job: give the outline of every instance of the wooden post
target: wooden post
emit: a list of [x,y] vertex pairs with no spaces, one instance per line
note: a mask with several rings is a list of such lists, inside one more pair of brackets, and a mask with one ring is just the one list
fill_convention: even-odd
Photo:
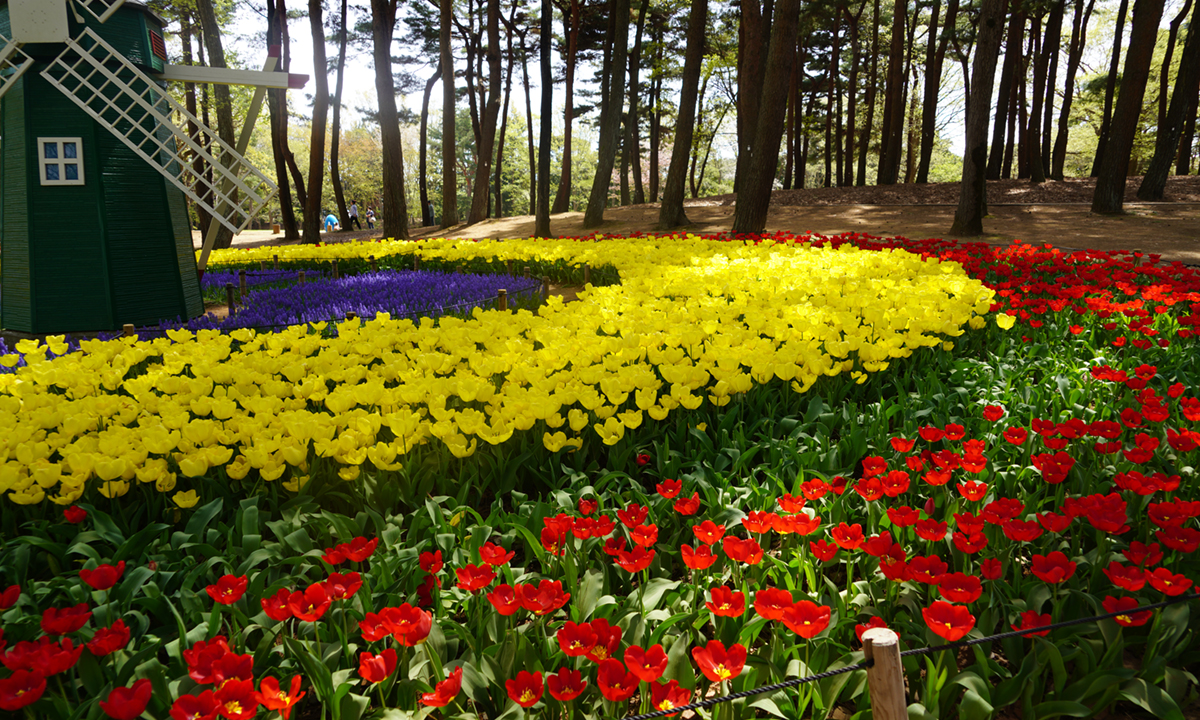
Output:
[[346,320],[350,321],[355,320],[357,319],[357,315],[355,312],[351,311],[346,313]]
[[245,296],[247,291],[245,270],[241,268],[238,272],[239,284],[239,293],[241,297]]
[[873,718],[877,720],[908,720],[907,707],[898,636],[894,631],[886,628],[873,628],[866,631],[863,636],[864,652],[865,660],[874,660],[874,665],[868,669],[868,680]]
[[513,264],[512,260],[506,261],[507,274],[511,276],[513,275]]
[[528,278],[531,277],[531,269],[529,266],[525,266],[527,267],[524,267],[524,277]]
[[266,269],[266,262],[264,261],[260,261],[260,271],[265,271]]
[[135,328],[133,324],[128,323],[123,325],[123,335],[126,337],[132,337],[136,334],[134,333]]
[[591,282],[591,270],[589,264],[585,264],[583,268],[583,284],[586,285]]
[[272,234],[276,235],[280,234],[281,230],[281,225],[275,222],[272,226]]
[[302,270],[298,272],[298,284],[306,284],[306,271]]
[[413,271],[419,271],[420,259],[418,255],[414,254],[413,257]]
[[464,269],[464,265],[460,264],[458,264],[456,272],[459,274],[464,274],[465,270]]
[[374,255],[370,255],[369,258],[369,262],[371,270],[374,273],[378,271],[376,259]]
[[543,300],[548,300],[550,292],[550,278],[547,276],[543,276],[542,292],[543,296]]
[[498,289],[498,309],[502,311],[508,311],[507,293],[507,289]]
[[338,262],[335,258],[332,262],[332,275],[334,279],[339,279],[340,275],[339,274],[339,269]]
[[280,270],[279,255],[277,254],[273,256],[274,258],[274,269],[276,270]]
[[235,313],[236,303],[236,299],[234,287],[233,283],[226,283],[225,290],[226,288],[226,296],[229,315],[233,315]]

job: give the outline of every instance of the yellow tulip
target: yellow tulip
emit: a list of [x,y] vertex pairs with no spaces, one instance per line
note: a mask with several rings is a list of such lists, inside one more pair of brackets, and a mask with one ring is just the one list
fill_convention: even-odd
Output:
[[187,509],[194,507],[199,502],[199,497],[196,490],[176,492],[172,497],[173,502],[180,508]]

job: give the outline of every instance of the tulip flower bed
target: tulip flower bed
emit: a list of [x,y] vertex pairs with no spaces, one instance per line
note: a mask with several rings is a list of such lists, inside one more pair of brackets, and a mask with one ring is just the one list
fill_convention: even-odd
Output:
[[[886,624],[908,649],[1118,611],[1194,592],[1200,576],[1200,499],[1196,476],[1200,422],[1193,328],[1200,313],[1200,280],[1193,269],[1134,258],[856,237],[822,242],[820,274],[796,278],[808,295],[788,285],[798,247],[717,243],[692,249],[703,261],[662,265],[653,281],[639,274],[637,249],[619,240],[576,244],[596,267],[611,242],[623,287],[592,290],[575,307],[552,303],[539,315],[489,323],[489,311],[437,324],[449,337],[418,339],[398,350],[385,323],[340,323],[334,340],[299,332],[173,335],[173,341],[123,342],[107,358],[120,376],[93,365],[92,395],[66,370],[104,346],[22,367],[0,393],[22,403],[7,457],[60,501],[76,462],[61,447],[92,454],[94,474],[137,433],[146,450],[130,478],[90,476],[66,503],[6,504],[0,565],[13,587],[0,588],[0,709],[42,717],[267,718],[617,716],[661,708],[861,662],[861,630]],[[905,658],[910,717],[1086,717],[1113,706],[1181,720],[1196,701],[1200,646],[1189,626],[1193,602],[953,652]],[[459,459],[444,438],[388,457],[375,441],[357,464],[347,434],[383,436],[417,394],[405,372],[462,384],[467,366],[501,401],[424,403],[429,423],[491,422],[512,403],[532,403],[540,379],[513,357],[483,351],[536,338],[528,354],[563,355],[557,380],[576,367],[604,393],[571,444],[557,446],[543,418]],[[821,337],[820,353],[870,327],[910,336],[934,315],[917,309],[959,290],[964,300],[939,306],[957,325],[930,326],[927,347],[872,360],[855,346],[857,366],[802,378],[825,354],[781,363],[801,319],[779,305],[802,306],[809,333],[828,310],[843,333]],[[714,718],[824,717],[870,709],[863,670],[713,708]],[[594,368],[635,368],[643,355],[662,384],[654,402],[668,403],[688,366],[707,372],[688,400],[607,436],[604,411],[622,419],[643,398]],[[107,382],[125,399],[92,426],[75,427],[66,402],[101,397]],[[303,457],[253,443],[296,422],[307,423]],[[182,443],[240,453],[199,472]],[[480,351],[430,373],[439,348],[472,343]],[[912,296],[920,284],[936,291],[876,314],[879,296]],[[959,268],[996,292],[980,311]],[[454,264],[471,244],[422,247]],[[332,381],[318,401],[302,390],[313,372]],[[913,253],[859,256],[861,247],[902,246]],[[495,254],[533,252],[538,243],[513,243]],[[378,243],[362,249],[387,263]]]

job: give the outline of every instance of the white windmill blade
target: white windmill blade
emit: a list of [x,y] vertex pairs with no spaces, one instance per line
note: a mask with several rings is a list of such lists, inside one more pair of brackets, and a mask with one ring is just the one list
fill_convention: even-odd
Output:
[[20,49],[20,43],[10,40],[0,35],[0,40],[4,45],[0,52],[0,97],[4,96],[24,73],[33,65],[34,61]]
[[102,23],[107,21],[123,4],[125,0],[72,0],[76,7],[84,9]]
[[[219,140],[214,132],[161,89],[155,82],[89,29],[85,30],[40,74],[225,226],[235,233],[240,232],[278,192],[274,183],[236,151]],[[171,121],[171,113],[177,113],[212,138],[212,148],[207,148]],[[182,155],[184,148],[202,159],[203,168],[195,169],[190,158]],[[210,168],[212,172],[211,180],[204,175]]]

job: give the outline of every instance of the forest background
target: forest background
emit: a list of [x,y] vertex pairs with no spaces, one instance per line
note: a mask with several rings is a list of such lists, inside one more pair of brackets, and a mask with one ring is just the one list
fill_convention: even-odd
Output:
[[[735,193],[754,159],[761,115],[780,114],[776,153],[767,145],[768,188],[961,181],[969,88],[988,83],[986,178],[1057,178],[1096,175],[1115,126],[1133,127],[1120,174],[1144,175],[1160,144],[1174,134],[1168,172],[1187,175],[1196,165],[1195,131],[1200,74],[1179,70],[1200,64],[1200,42],[1188,36],[1200,6],[1192,0],[991,0],[1001,18],[990,77],[972,77],[973,65],[990,52],[979,30],[990,0],[769,0],[593,0],[372,0],[371,4],[316,0],[152,0],[150,6],[170,21],[170,50],[178,63],[256,67],[268,44],[283,45],[282,69],[315,75],[302,92],[271,93],[269,114],[257,124],[248,157],[265,170],[275,169],[282,191],[260,222],[282,224],[286,237],[299,238],[306,215],[338,214],[346,227],[351,200],[386,216],[385,205],[404,208],[388,235],[413,227],[536,213],[539,156],[548,144],[547,204],[553,212],[662,201],[676,140],[681,141],[682,199]],[[211,126],[241,126],[252,90],[234,87],[226,103],[223,88],[177,84],[173,89]],[[548,35],[553,97],[548,114],[542,104],[541,38]],[[375,69],[377,57],[390,60],[387,80],[399,102],[390,113],[378,99],[388,93]],[[776,48],[790,61],[789,71],[764,84]],[[442,70],[447,51],[455,72],[449,98]],[[402,182],[386,181],[387,145],[399,146],[390,175]],[[548,143],[540,135],[543,114],[552,117]],[[705,19],[698,34],[688,21],[698,14]],[[541,21],[549,8],[550,33]],[[448,214],[442,199],[456,199]]]

